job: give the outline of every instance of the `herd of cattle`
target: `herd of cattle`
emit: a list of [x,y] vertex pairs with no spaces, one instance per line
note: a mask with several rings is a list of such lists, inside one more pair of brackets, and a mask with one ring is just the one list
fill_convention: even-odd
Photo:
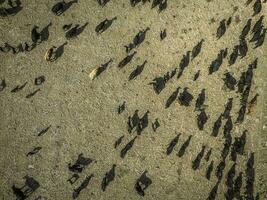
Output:
[[[233,138],[231,133],[235,125],[243,122],[247,113],[250,113],[257,100],[259,93],[250,98],[254,72],[257,68],[259,58],[255,58],[247,67],[240,77],[236,77],[230,72],[225,73],[223,80],[225,88],[230,91],[236,91],[240,96],[239,114],[235,120],[232,116],[233,98],[229,98],[225,105],[224,111],[219,114],[210,133],[210,137],[218,137],[221,128],[223,130],[224,146],[221,152],[221,159],[217,167],[211,158],[212,150],[203,145],[201,150],[192,161],[192,170],[197,171],[203,158],[210,163],[206,169],[206,179],[210,180],[213,170],[217,180],[207,199],[210,200],[215,199],[219,184],[223,184],[222,179],[225,173],[227,191],[224,198],[228,200],[237,199],[245,199],[250,200],[259,199],[259,195],[254,193],[255,170],[254,165],[254,152],[250,153],[247,163],[245,172],[239,172],[236,176],[236,168],[238,160],[238,155],[244,155],[245,148],[248,131],[244,130],[241,136]],[[237,60],[246,57],[249,50],[249,43],[254,45],[253,49],[260,48],[264,42],[267,29],[263,23],[264,15],[261,15],[264,1],[258,0],[247,0],[246,5],[252,7],[252,17],[248,19],[240,33],[239,39],[231,49],[225,48],[221,49],[207,68],[208,74],[212,75],[218,71],[225,60],[230,66],[235,64]],[[196,125],[201,132],[210,118],[205,109],[206,88],[202,89],[197,97],[193,96],[188,87],[181,88],[177,87],[165,101],[165,109],[170,109],[177,100],[181,106],[189,107],[193,106],[196,113]],[[154,78],[150,84],[156,95],[160,95],[171,79],[180,79],[190,66],[190,62],[200,54],[205,40],[201,39],[192,50],[185,52],[178,66],[167,72]],[[31,32],[31,42],[23,42],[16,44],[5,43],[0,45],[0,53],[4,54],[9,53],[15,54],[32,51],[49,38],[49,28],[54,25],[49,22],[46,27],[33,26]],[[137,138],[142,136],[142,132],[150,125],[149,110],[141,115],[138,109],[128,117],[127,130],[129,134],[137,134],[120,151],[120,157],[124,159],[133,147]],[[67,41],[78,37],[84,30],[89,23],[75,25],[71,23],[61,27],[65,32],[66,42],[59,47],[53,46],[44,53],[44,59],[48,62],[54,62],[64,54],[64,48],[68,43]],[[121,70],[137,55],[138,48],[145,40],[150,28],[148,27],[136,34],[130,43],[124,46],[127,56],[120,61],[117,66]],[[66,167],[73,175],[67,180],[72,186],[79,179],[81,174],[94,160],[80,153],[76,161]],[[41,184],[34,178],[27,175],[23,186],[12,185],[12,190],[17,199],[23,200],[27,198],[39,188]],[[14,16],[22,10],[24,5],[20,0],[1,0],[0,5],[7,4],[0,7],[0,15],[3,19]],[[153,182],[146,169],[136,180],[134,187],[138,195],[145,196],[145,192]],[[159,14],[168,8],[168,0],[130,0],[129,5],[134,7],[140,4],[151,3],[151,8],[158,8]],[[79,4],[79,0],[72,0],[68,2],[62,0],[51,7],[51,12],[59,16],[71,8],[75,4]],[[108,170],[102,180],[101,188],[104,193],[107,188],[116,177],[116,163]],[[232,25],[232,16],[219,22],[215,39],[219,40],[227,31],[228,27]],[[115,18],[102,20],[95,28],[97,36],[108,29],[119,19]],[[72,199],[76,199],[83,190],[87,187],[94,175],[90,174],[73,191]],[[110,59],[108,62],[93,70],[88,76],[93,80],[102,74],[114,60]],[[178,143],[182,133],[178,133],[166,146],[166,156],[172,155]],[[137,66],[129,75],[128,80],[136,79],[143,71],[148,61],[146,59],[142,64]],[[177,153],[178,158],[185,156],[191,141],[194,136],[190,135],[181,146]],[[38,87],[45,83],[46,78],[43,74],[34,80],[34,84]],[[6,79],[0,79],[0,92],[5,90],[11,85]],[[21,85],[16,86],[9,91],[12,93],[18,93],[26,87],[27,81]],[[160,119],[156,118],[150,123],[155,133],[160,126]],[[123,135],[114,142],[114,148],[118,149],[127,136]],[[25,155],[33,156],[43,149],[38,145]],[[117,112],[120,116],[127,107],[127,101],[118,106]],[[233,163],[229,171],[224,172],[228,155]],[[165,29],[158,34],[162,43],[167,36],[167,30]],[[43,136],[52,126],[48,126],[38,133],[39,138]],[[25,97],[32,98],[42,89],[38,88]],[[100,6],[105,6],[111,0],[97,0]],[[198,70],[191,79],[197,81],[202,72]],[[245,184],[245,193],[241,193],[242,184]],[[45,198],[40,196],[36,200]]]

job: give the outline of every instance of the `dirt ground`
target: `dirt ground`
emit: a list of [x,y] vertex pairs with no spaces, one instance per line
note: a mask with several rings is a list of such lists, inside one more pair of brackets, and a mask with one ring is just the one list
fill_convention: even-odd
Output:
[[[6,86],[0,92],[0,199],[6,200],[17,199],[12,186],[19,188],[25,184],[25,176],[32,177],[39,183],[39,187],[29,195],[28,199],[66,200],[74,198],[73,194],[86,178],[93,174],[87,186],[81,190],[77,198],[83,200],[117,200],[130,199],[187,200],[224,199],[228,189],[226,182],[228,173],[234,162],[229,154],[226,158],[221,181],[216,174],[216,169],[222,160],[221,154],[225,141],[223,130],[227,119],[222,119],[222,126],[217,137],[211,136],[214,123],[223,111],[229,98],[233,98],[233,107],[230,114],[233,121],[232,138],[232,149],[235,137],[239,137],[247,129],[245,149],[243,155],[237,155],[234,185],[238,188],[237,176],[243,171],[239,193],[243,199],[251,199],[246,193],[248,185],[247,162],[254,152],[255,162],[251,168],[256,171],[252,186],[254,199],[267,199],[267,103],[266,99],[267,83],[267,42],[254,50],[254,43],[248,42],[248,54],[242,58],[238,57],[234,65],[229,66],[228,59],[235,45],[239,44],[239,36],[248,19],[252,18],[252,26],[267,10],[267,3],[262,3],[261,12],[253,16],[253,7],[255,0],[246,6],[246,0],[189,0],[185,1],[169,0],[166,9],[159,13],[159,6],[151,9],[152,2],[140,3],[132,7],[129,0],[111,0],[103,7],[94,0],[75,3],[60,16],[56,16],[51,10],[57,1],[49,0],[43,1],[21,0],[22,9],[17,14],[0,17],[0,46],[3,47],[6,42],[13,46],[17,46],[23,42],[32,43],[31,32],[35,25],[41,30],[51,22],[49,29],[49,36],[31,51],[15,53],[0,51],[0,75],[1,85],[5,79]],[[259,93],[257,101],[246,114],[243,123],[235,123],[240,107],[240,95],[237,91],[237,87],[233,90],[227,89],[222,79],[226,72],[230,72],[238,81],[241,75],[256,58],[258,58],[257,68],[253,70],[253,77],[248,102]],[[187,51],[191,51],[203,39],[202,50],[197,57],[190,61],[179,80],[176,75],[167,82],[164,89],[158,95],[154,90],[151,81],[179,67],[181,60]],[[136,34],[148,27],[145,40],[130,53],[137,51],[132,60],[121,69],[117,67],[121,60],[127,55],[125,46],[132,42]],[[141,117],[148,111],[148,126],[140,134],[128,132],[128,117],[133,115],[136,109]],[[202,89],[206,91],[205,109],[208,119],[203,130],[199,130],[197,123],[199,111],[195,111],[195,102]],[[177,98],[169,108],[165,109],[166,100],[180,86],[179,96],[185,87],[194,96],[190,106],[182,106]],[[74,164],[80,153],[93,161],[79,173],[79,179],[73,184],[67,181],[74,173],[67,166]],[[68,40],[62,27],[69,23],[83,25],[88,23],[80,34],[74,38]],[[209,75],[209,66],[223,48],[228,48],[228,54],[217,71]],[[58,47],[66,42],[63,54],[54,61],[48,61],[43,57],[52,46]],[[145,196],[138,194],[135,185],[138,179],[146,170],[146,176],[153,182],[144,190]],[[192,163],[205,145],[204,156],[212,148],[209,160],[202,158],[199,166],[196,170],[192,170]],[[230,17],[232,21],[221,38],[217,39],[216,34],[220,21]],[[102,20],[116,18],[105,32],[97,35],[95,28]],[[111,170],[115,164],[115,175],[104,191],[101,187],[105,175]],[[113,60],[101,74],[92,80],[89,74],[96,68],[107,62]],[[179,132],[181,136],[170,155],[165,154],[168,146]],[[131,73],[146,60],[142,73],[132,80],[128,80]],[[183,156],[176,156],[180,149],[191,134],[192,138]],[[135,138],[134,143],[123,159],[121,155],[122,149]],[[213,160],[214,167],[209,181],[206,177],[206,170]],[[35,85],[35,77],[44,76],[46,80],[40,85]],[[125,100],[125,110],[119,115],[117,109]],[[153,132],[152,124],[157,118],[160,126]],[[124,135],[118,147],[114,149],[114,142]],[[160,32],[166,29],[167,36],[161,41]],[[27,154],[36,147],[41,147],[37,153]],[[9,7],[8,2],[1,1],[0,7]],[[21,86],[27,82],[26,86],[14,92],[15,86]],[[200,70],[200,77],[194,82],[193,77]],[[216,190],[217,183],[217,194],[212,197],[212,191]],[[266,27],[267,19],[263,18],[263,23]],[[247,38],[251,38],[253,34],[249,32]],[[48,126],[47,132],[40,134]],[[27,96],[37,90],[33,96]]]

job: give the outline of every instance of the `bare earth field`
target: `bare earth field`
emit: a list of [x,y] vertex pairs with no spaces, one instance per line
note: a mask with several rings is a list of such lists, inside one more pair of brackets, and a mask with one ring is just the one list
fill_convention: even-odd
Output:
[[84,200],[135,200],[139,199],[156,200],[222,200],[241,199],[246,200],[267,199],[267,48],[265,37],[267,25],[267,4],[265,0],[171,0],[139,2],[135,5],[131,5],[130,0],[111,0],[102,6],[95,0],[87,0],[69,1],[56,5],[60,1],[48,0],[0,0],[0,199],[57,200],[77,199]]

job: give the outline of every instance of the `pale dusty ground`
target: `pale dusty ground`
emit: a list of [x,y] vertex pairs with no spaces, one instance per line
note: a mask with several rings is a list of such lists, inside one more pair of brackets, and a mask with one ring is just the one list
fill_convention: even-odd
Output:
[[[245,8],[245,1],[223,0],[214,0],[210,2],[202,0],[170,1],[167,10],[160,14],[155,9],[151,10],[149,3],[132,8],[127,0],[111,0],[103,9],[94,1],[81,1],[73,6],[61,16],[55,16],[49,11],[54,4],[53,0],[39,1],[23,0],[23,10],[13,17],[0,18],[0,45],[6,42],[17,44],[22,41],[30,41],[30,31],[34,24],[43,27],[52,22],[49,40],[43,43],[31,52],[14,55],[0,53],[0,78],[6,80],[8,86],[0,94],[0,197],[6,200],[15,199],[11,189],[12,184],[23,184],[22,177],[27,174],[37,179],[42,186],[28,199],[35,199],[38,195],[55,200],[71,199],[73,189],[79,186],[85,176],[93,173],[94,177],[86,189],[81,192],[79,199],[142,199],[133,188],[136,180],[146,169],[153,183],[146,191],[145,199],[159,199],[200,200],[205,199],[217,180],[213,172],[210,182],[205,177],[205,172],[208,162],[202,161],[199,170],[193,171],[191,167],[192,161],[204,145],[214,149],[211,158],[217,167],[223,143],[222,137],[210,137],[212,125],[219,113],[223,111],[225,103],[229,97],[234,97],[233,120],[237,116],[239,98],[236,93],[223,90],[222,76],[228,69],[238,78],[254,58],[259,57],[258,67],[255,73],[250,99],[258,92],[260,96],[255,112],[247,116],[244,124],[235,126],[232,135],[239,136],[245,128],[249,131],[246,149],[246,155],[238,157],[238,171],[244,171],[249,152],[256,152],[256,179],[255,194],[259,191],[261,199],[267,199],[267,170],[264,164],[267,160],[267,129],[262,130],[267,114],[266,104],[264,104],[264,86],[266,92],[266,45],[254,50],[250,47],[248,55],[230,68],[225,61],[219,71],[209,76],[207,67],[221,49],[227,47],[231,49],[237,43],[239,34],[252,12],[251,6]],[[180,106],[177,101],[169,110],[164,109],[164,103],[177,86],[189,88],[196,99],[202,88],[207,89],[206,110],[210,118],[203,131],[199,131],[196,125],[196,113],[193,106],[187,108]],[[161,75],[179,65],[183,54],[194,47],[203,37],[205,40],[201,54],[191,62],[181,79],[172,79],[160,95],[156,95],[149,84],[157,75]],[[134,137],[127,132],[127,119],[137,108],[142,115],[148,109],[150,125],[136,141],[133,147],[124,159],[120,159],[120,149]],[[67,42],[63,56],[53,63],[44,60],[44,54],[52,45],[59,46],[66,41],[62,27],[66,23],[82,24],[89,23],[85,30],[75,39]],[[128,44],[138,31],[150,27],[145,41],[137,50],[137,56],[121,71],[116,67],[119,61],[126,56],[124,45]],[[85,170],[75,185],[71,185],[66,181],[71,175],[67,167],[69,162],[73,163],[80,152],[97,161]],[[117,164],[115,180],[109,185],[106,192],[101,192],[100,185],[103,177],[113,164]],[[233,21],[226,33],[219,41],[214,38],[220,20],[233,16]],[[108,61],[111,57],[114,61],[109,68],[92,82],[88,76],[92,69]],[[106,18],[110,19],[116,16],[118,18],[106,32],[98,37],[94,30],[96,25]],[[135,80],[129,82],[128,77],[137,64],[141,64],[144,60],[148,61],[142,74]],[[175,153],[189,135],[194,135],[185,157],[179,158]],[[174,138],[177,132],[183,133],[174,152],[168,157],[165,153],[168,143]],[[40,86],[34,86],[34,78],[45,74],[46,82]],[[24,156],[35,146],[43,146],[38,154],[31,157]],[[126,100],[126,111],[119,116],[116,112],[116,107]],[[15,86],[29,82],[22,91],[14,94],[10,92]],[[224,199],[225,186],[223,181],[219,187],[217,199]],[[152,130],[151,123],[157,117],[161,125],[155,134]],[[122,144],[117,150],[113,148],[115,140],[125,134]],[[51,129],[41,137],[36,136],[39,130],[51,125]],[[42,90],[29,100],[24,97],[39,87]],[[160,42],[159,33],[166,28],[168,37]],[[199,68],[201,73],[199,80],[193,83],[192,78]],[[230,168],[232,162],[228,161],[225,172]],[[265,3],[262,13],[267,12]],[[240,18],[240,23],[235,22],[236,17]],[[254,23],[259,16],[252,19]],[[261,112],[265,106],[266,113]],[[29,165],[35,166],[30,170]],[[210,22],[213,17],[215,22]]]

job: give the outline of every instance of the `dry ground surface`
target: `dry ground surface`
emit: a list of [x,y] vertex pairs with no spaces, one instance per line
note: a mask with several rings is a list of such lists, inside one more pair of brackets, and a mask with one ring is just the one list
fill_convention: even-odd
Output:
[[[239,45],[239,36],[248,19],[252,19],[252,27],[267,10],[267,4],[262,2],[261,12],[253,16],[254,0],[247,6],[245,0],[189,0],[185,1],[169,0],[166,9],[159,13],[159,7],[151,8],[152,2],[140,3],[132,7],[129,0],[110,0],[103,8],[94,0],[80,0],[58,17],[50,11],[56,2],[52,0],[39,1],[21,0],[22,10],[16,14],[0,17],[0,47],[6,42],[15,47],[22,42],[32,43],[31,34],[34,25],[39,26],[38,32],[50,23],[49,29],[49,37],[29,52],[9,53],[0,52],[0,71],[1,85],[5,79],[6,87],[0,91],[0,198],[4,200],[16,199],[12,186],[19,188],[24,185],[26,175],[35,179],[40,185],[27,199],[34,199],[64,200],[73,198],[73,194],[88,175],[94,174],[87,186],[79,193],[77,199],[107,200],[140,199],[193,200],[216,199],[223,200],[231,188],[226,184],[227,176],[234,163],[231,157],[235,137],[240,137],[247,129],[245,148],[243,154],[237,154],[235,175],[232,179],[236,197],[240,194],[243,199],[267,199],[267,124],[267,101],[263,99],[266,88],[266,77],[267,49],[266,42],[254,50],[255,43],[248,41],[254,36],[251,31],[247,34],[248,53],[242,59],[239,55],[234,65],[229,66],[228,61],[235,45]],[[241,94],[237,92],[237,84],[233,91],[224,86],[224,74],[229,71],[238,82],[241,75],[256,58],[259,58],[257,68],[253,70],[253,75],[244,122],[236,123],[240,107]],[[150,83],[155,79],[179,67],[185,53],[192,50],[203,38],[202,50],[198,56],[190,61],[179,80],[176,73],[166,84],[163,90],[157,95]],[[228,156],[223,160],[221,153],[224,149],[225,137],[223,131],[227,119],[222,118],[222,124],[217,137],[211,136],[214,124],[223,111],[229,98],[233,98],[233,104],[230,114],[233,124],[230,134],[232,138]],[[130,53],[137,51],[130,63],[121,69],[116,66],[127,54],[124,46],[129,44],[138,32],[147,29],[145,40]],[[136,131],[128,132],[128,117],[133,115],[137,109],[141,118],[148,110],[148,126],[138,135]],[[194,98],[189,107],[180,104],[178,98],[165,110],[165,103],[177,87],[181,87],[178,97],[186,86]],[[79,179],[73,184],[67,181],[74,173],[68,167],[69,163],[74,164],[80,153],[94,161],[78,173]],[[206,96],[204,109],[208,117],[203,130],[198,130],[197,117],[200,112],[195,110],[195,102],[202,89],[205,89]],[[70,23],[83,25],[89,23],[76,38],[67,39],[62,26]],[[217,71],[209,75],[209,66],[223,48],[228,48],[228,54]],[[45,52],[53,46],[58,47],[66,42],[63,54],[53,62],[44,59]],[[143,197],[136,191],[135,184],[144,171],[152,182],[144,191]],[[102,20],[118,17],[105,32],[98,34],[94,30]],[[115,163],[115,176],[104,191],[100,188],[105,174],[109,172]],[[216,33],[221,21],[230,17],[232,21],[221,38],[217,40]],[[92,81],[89,75],[92,70],[111,60],[113,60],[104,71]],[[128,81],[129,76],[137,66],[141,64],[147,60],[142,72],[135,79]],[[205,145],[204,155],[196,170],[192,170],[192,163],[200,152]],[[181,134],[170,155],[165,154],[169,144],[179,133]],[[177,153],[191,134],[192,138],[183,156],[179,157]],[[135,137],[134,143],[123,159],[120,151]],[[35,86],[34,79],[40,76],[45,76],[45,83]],[[214,166],[209,181],[206,176],[207,167],[213,162]],[[155,132],[151,125],[157,118],[160,126]],[[17,92],[10,92],[18,85],[22,85],[27,82],[26,86]],[[119,115],[117,109],[125,100],[125,110]],[[33,155],[26,155],[37,146],[42,148]],[[166,29],[166,39],[160,40],[160,32]],[[258,93],[257,102],[252,105],[248,103]],[[119,146],[114,149],[114,144],[122,136],[124,136]],[[224,165],[221,179],[218,170],[220,163]],[[8,2],[1,1],[0,7],[9,8]],[[255,171],[255,182],[249,174],[248,170]],[[44,134],[37,136],[45,127],[51,127]],[[200,70],[200,77],[194,82],[193,77]],[[38,90],[34,96],[26,98],[30,93]],[[212,149],[210,158],[206,160],[206,154]],[[246,193],[254,189],[253,198]],[[267,17],[261,22],[267,26]],[[248,180],[252,180],[252,185],[248,186]],[[240,172],[244,173],[240,179]],[[252,160],[255,156],[254,166]]]

